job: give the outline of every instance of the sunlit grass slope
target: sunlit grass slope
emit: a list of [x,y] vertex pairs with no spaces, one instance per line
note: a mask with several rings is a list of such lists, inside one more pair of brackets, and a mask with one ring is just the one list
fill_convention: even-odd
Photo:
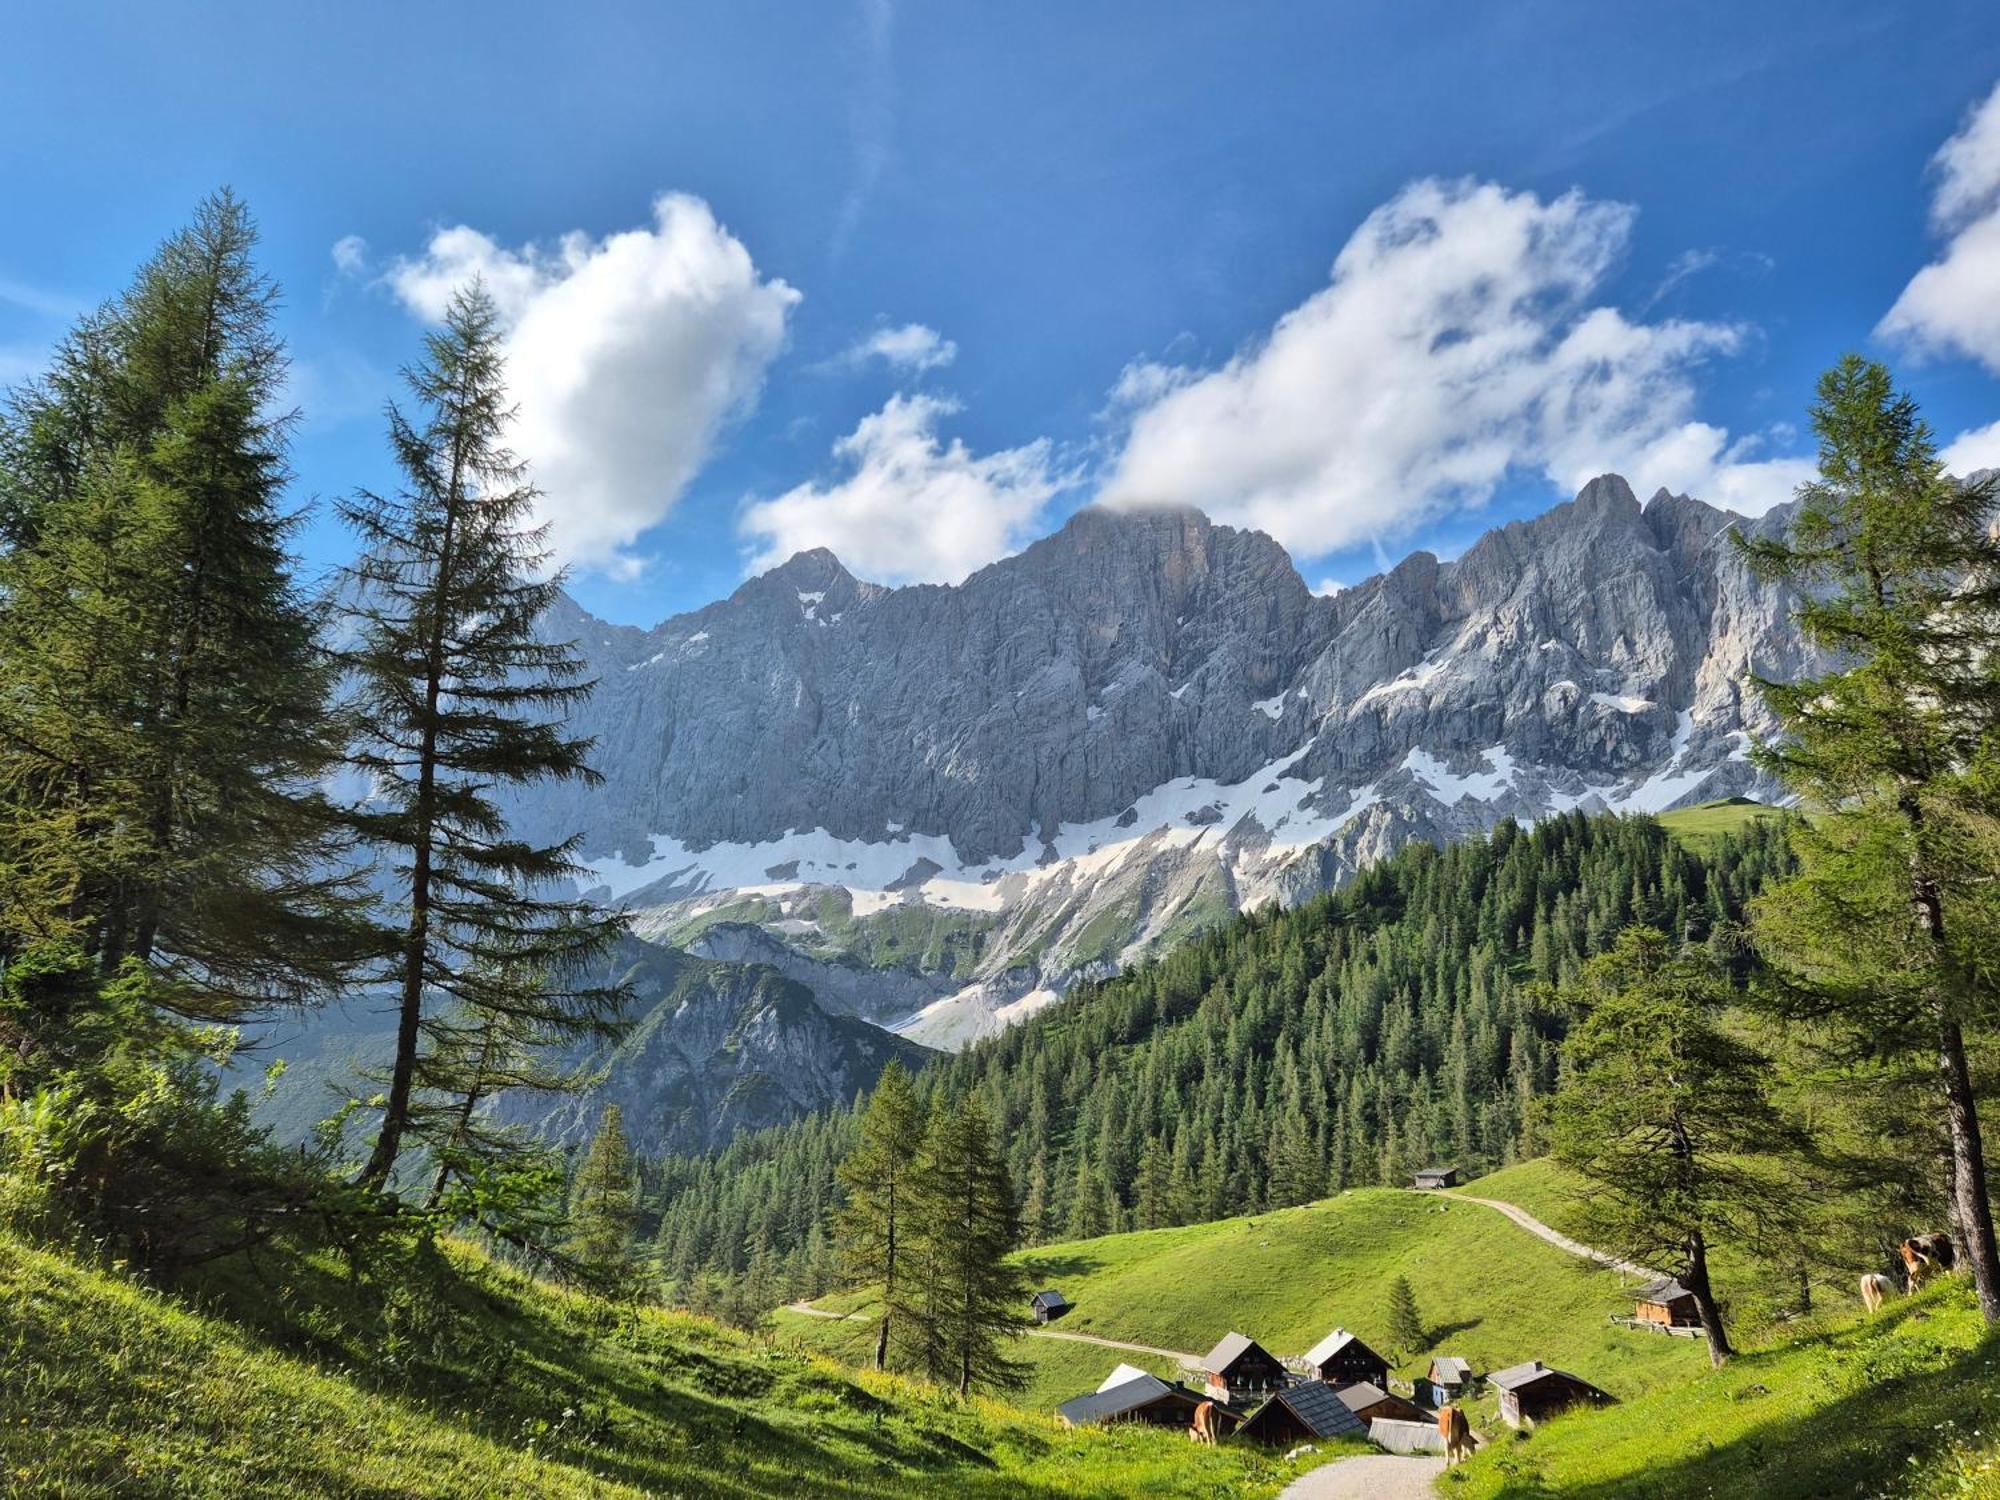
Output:
[[1718,841],[1727,834],[1739,832],[1753,822],[1782,815],[1782,809],[1742,798],[1729,798],[1660,814],[1657,821],[1684,844],[1699,850]]
[[663,1311],[619,1307],[522,1279],[461,1254],[450,1319],[402,1314],[359,1363],[312,1276],[265,1285],[265,1332],[0,1236],[0,1493],[77,1496],[589,1496],[847,1497],[1270,1496],[1296,1468],[1251,1450],[1195,1450],[1176,1433],[1131,1430],[1077,1433],[989,1401],[967,1402],[896,1379],[859,1375],[798,1352]]
[[[1576,1371],[1623,1398],[1689,1379],[1706,1365],[1693,1343],[1618,1329],[1606,1315],[1631,1311],[1624,1279],[1564,1254],[1483,1206],[1388,1189],[1359,1189],[1310,1206],[1195,1226],[1133,1233],[1037,1248],[1020,1256],[1035,1284],[1058,1287],[1077,1305],[1055,1328],[1199,1354],[1232,1328],[1247,1333],[1281,1356],[1303,1353],[1336,1324],[1352,1329],[1390,1358],[1401,1352],[1400,1374],[1421,1373],[1434,1352],[1459,1354],[1485,1370],[1536,1357]],[[1020,1400],[1039,1411],[1090,1388],[1120,1359],[1170,1374],[1172,1364],[1093,1347],[1029,1338],[1021,1351],[1035,1364],[1034,1380]],[[1387,1337],[1389,1286],[1398,1274],[1410,1279],[1431,1343],[1422,1351],[1392,1351]],[[792,1317],[784,1329],[827,1349],[858,1350],[857,1326]],[[857,1306],[855,1299],[827,1299],[827,1308]]]

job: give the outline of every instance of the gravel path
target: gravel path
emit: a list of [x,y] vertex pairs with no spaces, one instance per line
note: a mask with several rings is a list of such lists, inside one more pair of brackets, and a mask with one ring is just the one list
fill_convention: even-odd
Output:
[[[1186,1364],[1192,1363],[1200,1357],[1190,1353],[1136,1343],[1119,1341],[1087,1334],[1045,1329],[1024,1330],[1026,1336],[1082,1343],[1114,1350],[1146,1354]],[[787,1305],[786,1310],[808,1316],[832,1320],[865,1320],[865,1314],[842,1314],[814,1307],[803,1301]]]
[[1301,1476],[1283,1491],[1278,1500],[1433,1500],[1435,1479],[1446,1469],[1444,1457],[1375,1455],[1338,1460]]
[[1453,1191],[1448,1193],[1429,1195],[1479,1204],[1498,1211],[1522,1228],[1570,1254],[1645,1280],[1662,1280],[1662,1273],[1634,1262],[1617,1258],[1565,1236],[1513,1204],[1504,1201],[1477,1197]]

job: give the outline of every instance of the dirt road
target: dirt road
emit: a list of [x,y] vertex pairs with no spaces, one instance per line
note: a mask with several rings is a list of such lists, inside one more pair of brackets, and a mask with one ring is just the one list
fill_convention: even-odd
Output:
[[1335,1461],[1301,1476],[1280,1493],[1279,1500],[1433,1500],[1435,1478],[1445,1470],[1444,1457],[1373,1455]]

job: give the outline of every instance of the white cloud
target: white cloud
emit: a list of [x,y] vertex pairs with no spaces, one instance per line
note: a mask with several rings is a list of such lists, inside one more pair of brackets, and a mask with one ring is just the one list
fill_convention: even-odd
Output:
[[895,370],[905,373],[919,373],[948,365],[955,359],[958,351],[955,342],[942,336],[935,330],[919,323],[910,323],[894,328],[884,328],[853,346],[845,357],[846,363],[858,365],[879,358]]
[[2000,469],[2000,420],[1991,424],[1962,433],[1942,451],[1940,456],[1948,472],[1963,477],[1986,469]]
[[757,543],[749,564],[754,570],[772,566],[803,550],[827,546],[858,574],[884,583],[954,582],[1030,540],[1045,504],[1064,484],[1047,440],[984,455],[972,453],[960,439],[939,440],[938,422],[958,409],[955,402],[923,395],[897,395],[836,443],[833,453],[851,469],[845,478],[829,485],[803,484],[776,498],[749,503],[740,519],[740,532]]
[[1114,504],[1192,503],[1225,520],[1269,531],[1301,557],[1317,557],[1484,501],[1509,473],[1538,472],[1568,490],[1609,469],[1624,473],[1643,494],[1659,484],[1759,511],[1788,497],[1797,470],[1790,460],[1755,462],[1720,429],[1694,420],[1693,372],[1705,359],[1739,350],[1747,334],[1735,326],[1690,321],[1634,322],[1609,307],[1590,305],[1629,240],[1634,210],[1570,193],[1549,202],[1491,184],[1426,180],[1411,184],[1366,220],[1336,257],[1328,285],[1281,318],[1266,337],[1219,367],[1200,371],[1140,363],[1123,372],[1113,398],[1133,407],[1129,433],[1105,489]]
[[478,276],[493,296],[505,323],[510,389],[520,409],[511,442],[531,464],[561,560],[629,575],[640,565],[627,550],[641,533],[663,519],[710,453],[723,425],[753,404],[785,337],[787,316],[800,295],[783,281],[761,276],[744,246],[694,197],[670,193],[655,201],[653,225],[596,238],[574,231],[552,246],[505,247],[475,229],[461,225],[436,232],[421,257],[393,262],[384,279],[404,304],[425,319],[440,319],[454,289]]
[[1967,355],[2000,374],[2000,87],[1995,88],[1937,153],[1932,163],[1938,179],[1932,206],[1933,223],[1947,238],[1941,256],[1913,276],[1877,329],[1919,353]]
[[358,276],[366,269],[368,254],[368,247],[366,239],[356,234],[350,234],[342,237],[333,244],[330,250],[330,256],[338,273],[345,276]]

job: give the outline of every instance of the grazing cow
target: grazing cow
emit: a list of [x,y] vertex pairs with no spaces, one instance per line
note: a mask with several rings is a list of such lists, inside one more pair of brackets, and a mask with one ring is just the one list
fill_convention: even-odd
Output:
[[1867,1309],[1871,1314],[1879,1311],[1887,1297],[1893,1293],[1893,1284],[1889,1277],[1878,1273],[1869,1273],[1861,1278],[1860,1287],[1862,1299]]
[[1447,1467],[1473,1455],[1474,1444],[1469,1424],[1463,1410],[1454,1405],[1446,1405],[1438,1411],[1438,1426],[1446,1447]]
[[1911,1293],[1916,1292],[1927,1279],[1939,1269],[1937,1262],[1915,1237],[1905,1239],[1898,1247],[1898,1253],[1905,1267],[1908,1288]]
[[1921,1251],[1929,1256],[1939,1270],[1949,1271],[1955,1267],[1955,1254],[1950,1236],[1940,1231],[1913,1237],[1913,1241]]
[[1213,1445],[1217,1443],[1219,1434],[1219,1422],[1214,1401],[1204,1400],[1197,1406],[1189,1436],[1194,1442]]

